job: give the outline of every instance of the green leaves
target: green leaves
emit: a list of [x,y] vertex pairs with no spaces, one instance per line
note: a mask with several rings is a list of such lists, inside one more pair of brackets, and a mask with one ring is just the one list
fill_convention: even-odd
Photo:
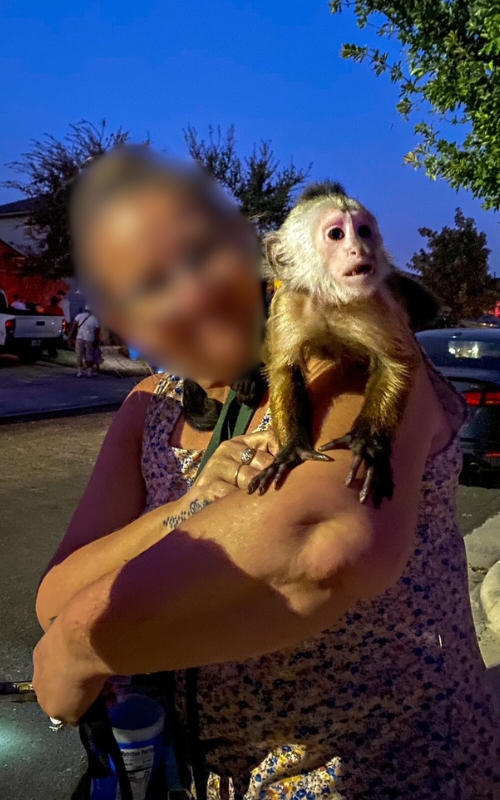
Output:
[[286,167],[281,167],[275,157],[269,142],[263,141],[253,149],[249,156],[241,157],[237,152],[234,126],[231,126],[224,134],[218,129],[209,128],[208,140],[200,139],[194,128],[188,128],[184,135],[190,156],[204,165],[211,173],[234,197],[239,203],[244,214],[252,220],[260,235],[280,226],[293,205],[295,191],[306,179],[308,172],[297,168],[291,161]]
[[500,209],[500,5],[489,0],[381,0],[336,0],[329,4],[333,13],[338,13],[344,8],[353,8],[360,28],[369,23],[376,26],[378,36],[396,37],[402,45],[403,59],[389,66],[387,53],[360,43],[344,45],[340,54],[357,62],[368,61],[377,76],[388,73],[391,81],[401,87],[396,110],[407,120],[421,108],[430,111],[436,120],[446,119],[460,135],[456,142],[435,130],[436,122],[416,121],[417,146],[403,160],[416,168],[423,168],[431,179],[442,178],[455,188],[467,188],[476,197],[481,197],[485,208]]
[[461,210],[457,208],[454,219],[455,227],[445,226],[439,233],[428,228],[419,228],[419,234],[427,240],[427,250],[422,249],[413,256],[408,266],[420,274],[423,282],[443,303],[451,308],[457,318],[477,318],[493,307],[497,298],[494,280],[489,273],[488,258],[490,252],[486,246],[486,234],[477,231],[474,220],[470,218],[466,218]]
[[[60,141],[50,134],[32,142],[30,150],[9,167],[21,177],[4,184],[37,201],[27,220],[27,227],[33,232],[33,248],[25,263],[26,272],[39,273],[51,278],[71,276],[74,271],[67,214],[67,203],[70,181],[89,157],[98,155],[129,140],[129,133],[119,128],[116,132],[108,133],[105,121],[99,127],[84,120],[69,126],[69,133]],[[187,148],[192,158],[202,163],[239,203],[243,211],[255,224],[260,235],[279,226],[293,205],[295,191],[306,179],[308,171],[297,168],[292,162],[282,168],[275,158],[269,142],[263,141],[244,158],[237,153],[234,127],[223,134],[210,128],[208,140],[200,139],[193,128],[188,128],[184,135]]]
[[341,56],[347,59],[349,58],[358,63],[362,63],[369,54],[369,48],[360,46],[353,44],[344,44],[341,51]]
[[69,132],[61,142],[48,133],[42,139],[32,141],[30,150],[21,156],[20,160],[8,165],[14,173],[19,174],[22,178],[5,182],[5,186],[16,189],[27,197],[36,198],[37,202],[28,217],[27,227],[33,234],[33,247],[25,262],[24,269],[30,273],[41,273],[51,278],[72,276],[74,269],[71,256],[71,249],[67,215],[67,201],[70,181],[89,157],[95,157],[128,140],[129,134],[121,128],[109,134],[105,120],[98,126],[83,120],[69,126]]

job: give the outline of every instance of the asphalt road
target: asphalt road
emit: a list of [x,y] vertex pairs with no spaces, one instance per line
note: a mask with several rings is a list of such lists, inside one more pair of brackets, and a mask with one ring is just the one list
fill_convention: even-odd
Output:
[[142,376],[125,377],[111,374],[100,374],[91,378],[84,377],[77,379],[75,369],[47,362],[39,362],[33,365],[22,365],[14,358],[2,357],[0,361],[0,422],[11,421],[42,416],[84,412],[94,409],[117,408]]
[[[112,416],[107,413],[0,426],[1,477],[0,482],[0,540],[1,544],[0,575],[0,680],[22,679],[31,676],[31,652],[40,634],[33,610],[35,593],[41,574],[63,533],[85,484]],[[7,800],[68,800],[83,768],[82,751],[76,731],[50,732],[46,718],[36,704],[16,704],[0,699],[0,798]],[[498,488],[462,487],[460,491],[459,512],[463,532],[467,533],[477,528],[500,510],[500,492]]]

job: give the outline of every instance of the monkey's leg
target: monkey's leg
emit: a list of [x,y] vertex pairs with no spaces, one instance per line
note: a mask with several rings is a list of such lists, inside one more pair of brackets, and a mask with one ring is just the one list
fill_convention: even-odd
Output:
[[345,484],[350,485],[356,477],[363,461],[367,468],[366,478],[360,493],[360,501],[365,502],[370,493],[375,506],[379,508],[384,498],[391,499],[394,487],[391,463],[392,442],[402,419],[413,383],[412,376],[418,362],[412,353],[406,357],[396,360],[386,357],[372,356],[369,380],[367,384],[364,404],[350,432],[343,437],[333,440],[319,448],[322,451],[348,447],[355,455]]
[[290,471],[306,460],[330,460],[327,456],[315,451],[312,440],[312,408],[302,372],[299,366],[281,366],[277,368],[271,365],[269,373],[271,391],[270,402],[273,425],[280,447],[279,451],[270,467],[266,468],[251,481],[247,490],[251,494],[257,491],[261,495],[265,493],[273,482],[278,489]]

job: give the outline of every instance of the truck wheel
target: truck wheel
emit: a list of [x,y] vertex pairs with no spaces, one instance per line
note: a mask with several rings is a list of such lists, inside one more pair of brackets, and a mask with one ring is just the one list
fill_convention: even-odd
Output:
[[26,348],[19,352],[18,356],[22,363],[30,364],[34,363],[40,359],[42,355],[42,348]]

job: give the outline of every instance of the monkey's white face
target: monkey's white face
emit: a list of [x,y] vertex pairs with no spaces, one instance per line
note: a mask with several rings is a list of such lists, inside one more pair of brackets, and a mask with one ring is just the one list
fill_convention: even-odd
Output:
[[374,293],[388,273],[390,268],[383,249],[382,239],[375,219],[365,210],[346,212],[334,207],[323,209],[317,220],[314,232],[314,242],[325,270],[329,273],[330,282],[338,291],[338,299],[345,302],[358,298],[367,297]]

